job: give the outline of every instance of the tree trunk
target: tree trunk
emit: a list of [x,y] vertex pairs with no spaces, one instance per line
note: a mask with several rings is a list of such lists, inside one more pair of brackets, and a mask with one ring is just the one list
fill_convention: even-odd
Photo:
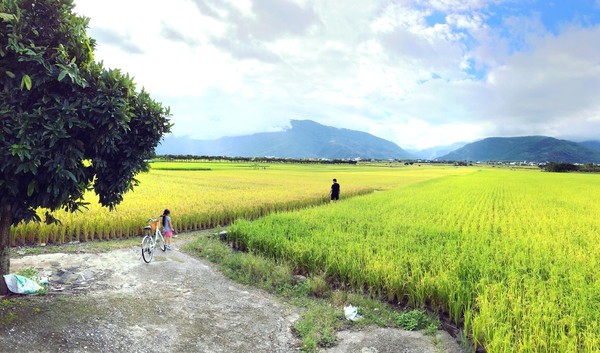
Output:
[[10,228],[12,224],[12,220],[13,216],[10,207],[4,207],[0,209],[0,295],[4,295],[8,294],[8,289],[5,282],[3,275],[9,274],[10,266]]

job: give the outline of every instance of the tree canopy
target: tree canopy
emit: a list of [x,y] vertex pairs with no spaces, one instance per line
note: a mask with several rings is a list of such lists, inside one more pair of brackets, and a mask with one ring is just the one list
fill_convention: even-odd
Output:
[[0,5],[0,114],[1,119],[0,150],[0,274],[6,274],[9,268],[8,253],[10,226],[21,221],[40,221],[39,210],[46,209],[45,222],[53,222],[52,212],[61,208],[74,212],[82,206],[84,193],[91,188],[98,194],[102,205],[113,208],[122,200],[123,194],[137,184],[136,174],[147,169],[146,160],[152,156],[163,135],[170,132],[169,109],[152,100],[144,90],[138,91],[131,78],[117,69],[105,69],[102,63],[94,61],[95,41],[85,33],[90,19],[75,14],[73,0],[1,0]]

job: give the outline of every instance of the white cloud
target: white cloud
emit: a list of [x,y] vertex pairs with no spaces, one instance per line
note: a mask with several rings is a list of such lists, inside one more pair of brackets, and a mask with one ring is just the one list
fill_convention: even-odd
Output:
[[[517,53],[508,58],[506,65],[493,69],[489,76],[489,89],[499,97],[490,108],[495,112],[495,119],[531,127],[546,125],[562,126],[564,121],[582,121],[591,119],[600,115],[599,105],[597,97],[600,92],[600,66],[597,59],[600,55],[600,48],[595,44],[600,34],[600,27],[585,29],[572,27],[557,37],[550,35],[536,39],[532,44],[532,51]],[[561,131],[557,128],[552,135],[560,135]],[[590,126],[580,126],[584,129]]]
[[477,13],[468,14],[456,13],[452,13],[446,16],[446,21],[449,25],[459,29],[465,29],[471,31],[476,31],[480,29],[485,26],[484,19],[481,14]]
[[514,0],[416,0],[416,3],[424,5],[438,11],[445,12],[445,13],[452,12],[461,12],[478,10],[489,6],[493,4],[496,4],[504,2],[509,2]]
[[[555,136],[584,137],[600,130],[600,104],[596,103],[600,88],[600,47],[596,45],[600,27],[562,26],[560,33],[548,34],[541,24],[539,16],[512,15],[501,18],[502,32],[489,25],[488,5],[504,1],[462,0],[349,1],[342,4],[336,0],[174,0],[170,2],[131,0],[76,0],[76,10],[91,17],[90,34],[99,40],[95,58],[129,73],[156,98],[172,108],[175,134],[211,138],[282,129],[290,119],[313,119],[321,123],[371,132],[405,146],[424,147],[499,135],[545,134]],[[431,15],[440,17],[434,24],[429,21]]]

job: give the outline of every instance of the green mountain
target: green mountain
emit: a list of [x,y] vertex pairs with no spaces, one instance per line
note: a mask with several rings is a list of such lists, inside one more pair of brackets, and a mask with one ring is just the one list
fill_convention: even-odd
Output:
[[439,158],[442,160],[495,161],[522,161],[545,162],[590,163],[600,163],[600,152],[596,151],[574,142],[543,136],[527,136],[523,137],[511,137],[505,138],[495,137],[483,139],[466,145],[454,151]]
[[225,137],[215,140],[196,140],[169,136],[158,146],[156,153],[160,155],[170,154],[177,155],[201,155],[243,157],[274,157],[291,158],[366,159],[401,159],[414,158],[410,154],[392,142],[379,138],[367,133],[353,130],[325,126],[310,120],[291,120],[291,129],[279,132],[268,132],[236,137]]
[[595,150],[600,152],[600,141],[591,140],[593,141],[588,141],[580,142],[580,144],[590,149]]

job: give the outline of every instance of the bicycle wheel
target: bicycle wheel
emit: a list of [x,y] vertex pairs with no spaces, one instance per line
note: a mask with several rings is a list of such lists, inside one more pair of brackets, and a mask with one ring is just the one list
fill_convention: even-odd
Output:
[[145,262],[149,264],[152,259],[153,255],[153,250],[152,241],[151,237],[147,235],[143,238],[141,246],[142,252],[142,256]]
[[160,248],[162,251],[166,251],[166,246],[163,235],[162,234],[160,231],[158,231],[155,238],[156,240],[156,246]]

